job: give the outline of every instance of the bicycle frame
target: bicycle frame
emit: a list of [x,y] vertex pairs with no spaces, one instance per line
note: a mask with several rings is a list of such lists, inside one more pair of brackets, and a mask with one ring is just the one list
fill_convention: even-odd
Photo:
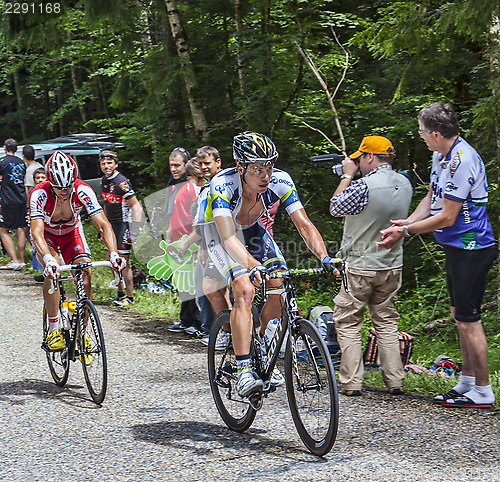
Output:
[[[80,354],[76,347],[79,333],[83,322],[85,301],[89,300],[86,293],[83,281],[83,274],[90,268],[100,266],[104,266],[113,267],[109,261],[100,261],[96,262],[83,262],[72,265],[64,265],[60,267],[60,271],[73,271],[73,275],[68,277],[53,280],[52,288],[48,290],[50,294],[54,293],[59,287],[60,293],[60,304],[66,300],[65,290],[62,283],[69,281],[76,281],[76,306],[75,313],[70,321],[68,318],[69,326],[68,330],[62,330],[68,346],[68,359],[74,362]],[[119,281],[124,281],[121,273],[119,271]],[[80,321],[77,323],[74,321]]]
[[[272,273],[268,278],[273,279],[283,279],[283,286],[278,290],[282,292],[283,299],[282,312],[278,322],[277,328],[270,342],[267,353],[267,359],[265,364],[262,368],[261,378],[265,382],[269,380],[276,365],[280,350],[285,339],[287,332],[291,338],[294,366],[296,363],[296,352],[295,341],[293,335],[293,329],[295,320],[301,318],[295,296],[295,290],[292,281],[293,277],[304,276],[325,272],[322,268],[311,268],[313,269],[292,270]],[[267,295],[274,290],[267,290],[265,280],[261,289],[261,295],[264,301],[267,301]],[[262,363],[262,357],[258,357]]]

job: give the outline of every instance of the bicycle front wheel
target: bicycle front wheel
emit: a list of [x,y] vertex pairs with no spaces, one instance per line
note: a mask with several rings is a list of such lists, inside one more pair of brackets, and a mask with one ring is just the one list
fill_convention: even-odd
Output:
[[84,375],[89,392],[94,402],[98,404],[102,403],[105,397],[107,388],[107,361],[103,333],[101,324],[96,310],[93,304],[90,300],[85,300],[83,307],[83,320],[80,320],[80,328],[77,341],[79,352],[79,357],[82,364]]
[[208,348],[208,363],[210,387],[218,411],[226,425],[231,429],[238,432],[242,432],[248,429],[254,421],[256,414],[256,410],[252,408],[247,399],[243,399],[236,393],[237,375],[236,359],[230,335],[223,331],[223,325],[230,323],[230,310],[225,310],[218,315],[211,329]]
[[[285,362],[287,396],[294,423],[302,440],[310,452],[319,456],[327,454],[333,447],[337,434],[339,412],[338,407],[338,393],[334,370],[329,351],[314,325],[305,319],[301,319],[296,322],[293,331],[293,337],[289,337],[286,353]],[[296,350],[292,350],[291,340],[295,340]]]
[[[69,337],[66,332],[63,331],[63,336],[66,343],[66,348],[58,351],[46,351],[46,357],[51,375],[56,385],[63,387],[67,382],[69,374],[69,362],[68,355]],[[42,344],[44,343],[49,331],[49,326],[48,317],[45,305],[44,304],[43,313],[43,337]],[[62,320],[60,310],[58,314],[60,320]]]

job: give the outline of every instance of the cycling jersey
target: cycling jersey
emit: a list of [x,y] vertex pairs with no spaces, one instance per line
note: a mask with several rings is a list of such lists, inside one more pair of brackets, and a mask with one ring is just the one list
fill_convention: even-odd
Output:
[[[200,204],[197,219],[197,224],[203,224],[212,223],[214,217],[221,216],[232,216],[237,226],[236,218],[241,208],[242,184],[241,177],[236,168],[230,168],[220,172],[212,178],[209,184],[209,189],[204,188],[201,193],[199,198]],[[286,210],[290,214],[299,209],[303,208],[293,181],[288,173],[278,169],[274,169],[267,191],[261,195],[265,210],[267,211],[279,200]],[[244,228],[248,226],[241,226]]]
[[117,171],[111,177],[107,178],[104,175],[101,180],[102,195],[105,202],[104,207],[106,215],[110,223],[131,222],[132,218],[131,207],[126,201],[135,195],[130,182],[127,178]]
[[52,217],[57,204],[57,199],[51,192],[50,182],[46,181],[41,183],[34,188],[30,196],[30,219],[42,219],[44,222],[44,228],[45,232],[57,235],[64,235],[78,228],[81,223],[80,216],[81,210],[85,207],[90,217],[97,215],[103,211],[97,200],[95,193],[89,185],[77,178],[74,184],[73,191],[71,195],[70,202],[72,213],[72,217],[62,222],[53,222]]
[[[242,178],[235,167],[222,171],[212,178],[209,184],[203,187],[199,197],[199,206],[196,222],[201,228],[201,233],[208,253],[218,271],[224,276],[229,285],[237,277],[248,273],[247,267],[243,267],[227,253],[214,222],[214,218],[220,216],[232,216],[236,227],[236,235],[252,255],[270,271],[286,269],[286,263],[280,249],[274,240],[262,225],[262,221],[258,217],[252,225],[242,226],[235,220],[241,208],[242,198]],[[289,214],[303,208],[294,184],[289,174],[278,169],[274,169],[267,191],[261,195],[266,213],[279,200]]]
[[478,153],[462,138],[458,137],[448,155],[442,160],[440,152],[434,152],[430,181],[433,192],[431,203],[431,215],[436,214],[442,210],[444,197],[464,203],[454,225],[449,227],[434,231],[435,238],[440,243],[468,250],[480,249],[494,245],[494,238],[492,228],[486,213],[486,208],[488,200],[488,188],[484,163]]

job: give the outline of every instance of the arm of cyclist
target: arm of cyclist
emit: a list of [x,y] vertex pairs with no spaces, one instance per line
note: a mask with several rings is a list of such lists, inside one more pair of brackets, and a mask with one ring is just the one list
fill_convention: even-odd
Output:
[[[265,268],[252,256],[237,237],[234,222],[231,216],[218,216],[214,218],[221,239],[223,244],[224,248],[230,256],[242,266],[253,272],[250,277],[252,282],[255,286],[260,287],[262,280],[261,271],[264,272]],[[252,269],[257,266],[261,267],[261,269],[253,270]]]
[[32,219],[30,225],[32,237],[36,251],[43,259],[44,267],[43,276],[51,279],[55,279],[60,276],[58,257],[52,253],[44,237],[44,221],[41,219]]
[[111,225],[103,212],[101,212],[91,217],[91,219],[94,224],[99,230],[100,234],[100,238],[110,253],[110,260],[115,270],[120,271],[124,269],[126,265],[126,260],[117,254],[117,245],[115,236]]
[[302,208],[290,214],[290,216],[302,238],[311,252],[321,261],[323,266],[326,271],[334,273],[337,277],[340,277],[340,273],[330,261],[331,259],[328,254],[324,241],[315,225],[311,222],[303,208]]

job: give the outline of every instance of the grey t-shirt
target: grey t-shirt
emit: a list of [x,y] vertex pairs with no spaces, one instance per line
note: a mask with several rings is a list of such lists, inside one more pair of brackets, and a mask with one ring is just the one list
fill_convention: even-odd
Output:
[[39,168],[43,168],[43,166],[39,163],[37,162],[28,166],[27,166],[25,175],[24,182],[25,187],[31,187],[35,185],[34,181],[34,177],[33,174],[35,170]]

